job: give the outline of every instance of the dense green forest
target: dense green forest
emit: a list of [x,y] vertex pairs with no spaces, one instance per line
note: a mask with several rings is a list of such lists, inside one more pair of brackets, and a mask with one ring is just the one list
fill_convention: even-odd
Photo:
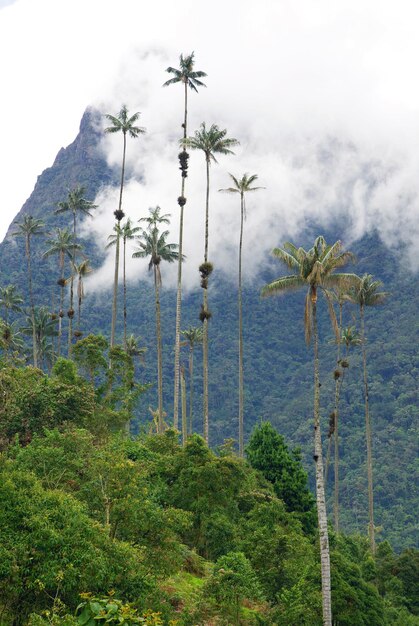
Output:
[[[123,427],[126,416],[123,399],[131,393],[130,382],[107,375],[105,391],[79,375],[73,361],[59,358],[49,376],[32,367],[4,367],[1,372],[2,400],[0,418],[3,452],[0,458],[1,482],[0,621],[5,624],[117,624],[266,624],[315,626],[322,623],[315,506],[297,450],[292,450],[268,422],[254,428],[247,449],[248,462],[236,456],[228,442],[212,452],[199,435],[192,435],[182,447],[174,430],[127,439]],[[373,560],[366,536],[331,533],[332,606],[335,623],[349,626],[390,624],[404,626],[418,623],[417,586],[418,552],[408,548],[397,556],[387,541],[381,542]]]
[[[124,105],[116,116],[87,110],[76,139],[41,176],[0,247],[0,393],[0,434],[3,504],[0,589],[0,619],[6,624],[93,624],[98,622],[135,624],[332,624],[366,624],[417,624],[417,492],[415,488],[418,324],[413,303],[419,300],[418,285],[403,264],[402,251],[388,250],[373,232],[345,249],[340,241],[346,224],[307,224],[296,242],[279,243],[252,285],[242,280],[241,261],[245,193],[259,190],[256,175],[231,176],[233,186],[222,191],[240,194],[241,214],[238,281],[208,258],[210,166],[217,153],[230,154],[238,141],[214,124],[187,136],[187,86],[196,90],[205,74],[193,71],[193,55],[181,59],[181,71],[167,68],[174,77],[165,84],[185,82],[184,135],[178,157],[181,182],[179,243],[170,243],[170,215],[157,206],[126,218],[123,208],[126,141],[146,132]],[[201,150],[206,158],[207,192],[204,260],[199,267],[202,289],[181,295],[182,229],[189,151]],[[110,184],[121,189],[109,245],[115,252],[115,274],[106,291],[90,293],[84,285],[104,261],[106,251],[79,233],[81,220],[95,215],[97,193]],[[147,261],[152,278],[135,285],[125,282],[126,241],[138,242],[134,256]],[[98,148],[104,132],[123,135],[122,172],[110,170]],[[178,264],[178,290],[165,289],[161,277],[163,263]]]

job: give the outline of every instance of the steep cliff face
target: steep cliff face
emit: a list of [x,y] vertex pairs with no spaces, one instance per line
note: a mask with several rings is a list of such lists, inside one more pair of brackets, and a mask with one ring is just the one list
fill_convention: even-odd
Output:
[[86,195],[87,199],[93,199],[101,186],[108,184],[113,180],[113,174],[100,151],[99,144],[101,136],[100,123],[100,113],[94,109],[88,108],[83,115],[77,137],[68,147],[60,149],[52,166],[44,170],[38,178],[32,193],[25,203],[9,228],[6,236],[7,240],[14,228],[13,223],[20,221],[23,214],[29,214],[48,221],[48,227],[53,227],[58,220],[53,215],[56,203],[65,199],[69,189],[82,184],[86,189]]

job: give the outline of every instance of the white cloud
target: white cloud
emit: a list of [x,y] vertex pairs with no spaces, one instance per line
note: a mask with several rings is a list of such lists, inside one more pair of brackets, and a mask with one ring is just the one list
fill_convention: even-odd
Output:
[[[128,143],[128,169],[132,179],[127,185],[123,200],[126,213],[135,220],[157,204],[173,215],[172,238],[177,241],[180,178],[176,163],[183,103],[181,87],[162,89],[167,65],[177,65],[178,54],[195,50],[197,68],[207,71],[207,88],[190,94],[190,132],[202,122],[217,123],[242,142],[236,156],[222,158],[212,169],[210,256],[218,267],[235,267],[239,217],[238,200],[215,191],[228,185],[228,174],[257,173],[265,191],[249,196],[245,238],[246,276],[253,276],[268,250],[288,238],[297,240],[302,225],[311,217],[330,225],[338,213],[349,218],[348,240],[376,227],[388,245],[402,245],[417,270],[415,249],[419,244],[419,221],[417,137],[419,133],[419,87],[415,79],[419,45],[415,30],[419,15],[417,3],[403,0],[396,5],[389,0],[352,1],[264,0],[257,5],[249,0],[174,3],[167,0],[157,0],[149,6],[130,0],[115,3],[108,0],[37,0],[20,0],[10,8],[0,26],[0,53],[12,61],[0,70],[2,83],[11,97],[1,100],[2,118],[20,122],[6,125],[0,152],[1,170],[8,185],[2,191],[4,229],[32,189],[37,175],[50,164],[59,148],[73,141],[82,112],[88,104],[95,104],[103,111],[116,114],[123,102],[133,111],[141,111],[140,124],[148,128],[147,136]],[[197,267],[202,257],[205,178],[203,156],[195,153],[191,154],[185,213],[185,281],[190,287],[198,283]],[[88,224],[104,243],[113,226],[114,198],[100,199],[101,217]],[[121,137],[107,137],[103,141],[110,164],[119,166],[122,148]],[[140,261],[129,263],[130,280],[138,278]],[[175,281],[175,268],[168,268],[168,283]],[[102,273],[104,285],[112,259]]]

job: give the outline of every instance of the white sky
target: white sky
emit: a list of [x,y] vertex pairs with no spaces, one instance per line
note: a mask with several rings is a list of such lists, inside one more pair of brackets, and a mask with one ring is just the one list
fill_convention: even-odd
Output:
[[[181,188],[176,159],[183,105],[181,86],[160,87],[168,77],[164,70],[169,65],[177,66],[179,54],[195,51],[196,69],[207,71],[206,88],[190,97],[189,135],[203,121],[217,124],[242,143],[235,156],[222,158],[212,169],[211,229],[210,254],[218,266],[228,267],[235,259],[238,219],[237,198],[217,193],[216,189],[229,186],[228,174],[257,173],[265,190],[249,196],[246,228],[247,274],[252,277],[269,249],[289,238],[298,243],[299,228],[312,216],[327,226],[338,215],[350,216],[351,230],[343,234],[347,242],[376,227],[388,245],[401,245],[415,270],[418,266],[419,226],[419,36],[419,3],[415,0],[235,0],[155,0],[149,3],[131,0],[0,0],[0,108],[2,123],[0,147],[0,238],[31,192],[39,174],[52,163],[59,149],[74,141],[83,112],[90,103],[115,115],[124,102],[132,112],[141,111],[140,124],[147,128],[147,136],[128,143],[129,171],[143,174],[144,182],[127,185],[124,208],[134,220],[147,213],[148,206],[160,205],[174,217],[173,237],[177,235],[177,198]],[[185,252],[195,263],[185,265],[186,281],[198,281],[195,260],[199,263],[203,242],[204,164],[202,155],[193,153],[187,190]],[[99,198],[99,217],[85,226],[94,231],[99,243],[112,231],[115,193],[109,190]],[[120,164],[121,137],[103,141],[110,163]],[[132,276],[139,271],[134,261],[130,270]]]

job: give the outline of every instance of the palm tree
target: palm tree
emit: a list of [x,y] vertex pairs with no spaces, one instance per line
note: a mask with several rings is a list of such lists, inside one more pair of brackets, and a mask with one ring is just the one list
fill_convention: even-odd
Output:
[[[68,212],[72,213],[73,221],[73,244],[72,259],[73,265],[76,261],[77,241],[76,231],[77,221],[77,215],[92,217],[92,211],[98,207],[91,201],[86,199],[84,196],[86,190],[85,187],[79,185],[68,192],[67,200],[58,203],[55,213],[59,214]],[[73,306],[74,300],[74,265],[72,266],[72,271],[70,279],[70,307],[67,313],[69,320],[68,349],[68,355],[71,356],[72,337],[72,320],[74,316],[74,310]]]
[[182,146],[195,150],[200,150],[204,152],[206,165],[206,191],[205,224],[204,261],[200,266],[201,280],[201,285],[204,290],[203,304],[201,309],[200,318],[203,323],[203,432],[205,440],[208,444],[209,438],[208,384],[208,321],[211,316],[208,306],[208,295],[207,291],[209,274],[213,271],[213,267],[208,258],[209,218],[210,162],[218,163],[214,154],[234,154],[231,148],[240,144],[236,139],[226,137],[227,133],[227,129],[220,129],[217,125],[213,124],[207,129],[204,121],[199,130],[195,131],[194,137],[185,138],[182,142]]
[[174,262],[178,259],[178,245],[173,243],[167,243],[167,239],[169,231],[160,232],[158,228],[159,221],[167,221],[167,215],[159,217],[160,207],[154,209],[150,209],[150,217],[142,219],[150,223],[147,230],[141,229],[140,233],[137,239],[140,248],[132,254],[134,258],[143,258],[150,257],[149,264],[149,270],[153,269],[155,293],[156,327],[157,349],[158,383],[158,428],[160,433],[163,432],[163,392],[162,369],[162,341],[160,311],[160,288],[162,284],[160,266],[161,261]]
[[[177,428],[178,421],[179,399],[179,379],[180,345],[181,307],[182,291],[182,267],[184,207],[186,203],[185,190],[185,185],[188,167],[188,160],[189,156],[184,145],[182,150],[178,157],[181,171],[181,193],[178,199],[180,210],[179,233],[179,254],[177,284],[176,316],[175,329],[175,351],[174,374],[174,428]],[[168,67],[166,71],[174,77],[165,82],[163,86],[168,86],[173,84],[182,83],[184,86],[184,121],[182,125],[183,131],[183,139],[185,140],[187,136],[188,92],[188,87],[197,93],[199,87],[207,86],[199,79],[205,77],[206,73],[202,71],[198,71],[194,69],[194,51],[189,55],[184,56],[181,54],[179,60],[179,68]]]
[[80,263],[74,265],[74,274],[78,277],[77,292],[78,304],[77,327],[77,337],[81,336],[80,326],[81,312],[81,307],[84,296],[84,285],[83,281],[85,277],[93,271],[89,259],[85,259]]
[[55,238],[47,239],[46,244],[50,247],[44,252],[43,257],[48,257],[52,255],[58,255],[59,263],[60,276],[57,282],[60,287],[60,303],[58,329],[58,334],[57,355],[60,356],[61,351],[62,322],[64,303],[64,288],[66,284],[66,281],[64,277],[65,265],[65,261],[66,255],[71,261],[75,252],[81,249],[81,245],[75,242],[73,234],[66,228],[56,228]]
[[140,362],[144,363],[144,356],[147,351],[147,348],[140,345],[141,341],[141,337],[136,337],[132,334],[126,338],[125,352],[133,358],[138,355]]
[[105,133],[117,133],[122,132],[123,138],[123,150],[119,199],[118,208],[114,213],[116,220],[117,231],[116,229],[115,252],[115,263],[113,295],[110,348],[113,348],[115,341],[115,332],[117,312],[117,299],[119,266],[120,236],[120,223],[124,216],[122,208],[122,199],[125,175],[126,143],[127,134],[133,139],[146,132],[146,129],[135,125],[141,113],[137,112],[130,117],[126,105],[122,105],[121,109],[116,117],[107,113],[105,117],[111,122],[111,126],[105,128]]
[[21,237],[25,237],[25,253],[27,260],[29,290],[32,326],[33,356],[33,361],[34,367],[38,367],[36,340],[35,317],[35,311],[33,294],[32,281],[31,254],[31,240],[32,236],[41,235],[43,232],[44,223],[39,219],[27,214],[23,218],[22,222],[16,224],[17,230],[12,233],[12,236]]
[[[323,470],[322,445],[320,429],[320,393],[317,314],[317,303],[319,289],[327,296],[325,289],[338,285],[349,284],[353,281],[353,275],[349,274],[336,273],[336,270],[353,259],[351,253],[342,251],[342,243],[338,241],[332,245],[327,245],[325,239],[321,236],[316,239],[312,248],[307,251],[302,248],[297,248],[289,242],[285,244],[283,248],[275,248],[272,254],[290,269],[296,271],[293,275],[283,276],[266,285],[262,290],[262,295],[267,296],[302,287],[307,287],[307,293],[305,303],[305,334],[307,345],[313,338],[314,366],[314,456],[316,471],[316,496],[320,542],[323,612],[323,625],[328,626],[332,625],[331,604],[330,558]],[[328,307],[333,319],[335,313]]]
[[193,429],[193,403],[194,381],[194,351],[195,345],[202,344],[203,340],[203,327],[194,327],[190,326],[189,328],[181,332],[181,333],[185,339],[180,345],[189,346],[189,371],[190,389],[189,416],[188,433],[192,435]]
[[361,277],[357,277],[356,284],[350,289],[349,296],[350,301],[358,305],[360,310],[361,336],[363,367],[365,411],[366,440],[367,454],[368,497],[369,509],[369,519],[368,532],[371,552],[375,555],[375,538],[374,515],[373,492],[372,451],[371,424],[369,410],[369,397],[366,346],[365,323],[365,307],[375,306],[383,303],[388,294],[379,290],[383,287],[381,281],[374,280],[371,274],[365,274]]
[[[339,439],[338,430],[340,418],[340,411],[339,406],[342,387],[344,379],[345,371],[349,366],[349,348],[359,345],[360,341],[355,326],[351,326],[342,328],[342,308],[343,301],[347,299],[347,294],[346,290],[338,290],[335,295],[338,299],[340,308],[339,323],[339,335],[336,341],[338,347],[337,352],[337,356],[336,367],[334,371],[335,387],[335,400],[334,409],[330,416],[329,421],[328,444],[325,467],[325,485],[327,486],[331,447],[334,440],[334,523],[335,532],[339,532]],[[341,359],[341,347],[342,343],[345,347],[345,356]]]
[[240,180],[230,173],[229,175],[233,182],[233,186],[226,189],[220,189],[221,192],[234,193],[240,194],[240,225],[239,248],[238,279],[238,300],[239,322],[239,454],[242,458],[244,454],[244,393],[243,370],[243,335],[242,312],[242,254],[243,232],[244,219],[246,218],[246,214],[245,195],[246,193],[263,189],[263,187],[252,187],[252,185],[258,178],[257,174],[250,175],[245,173]]
[[[5,352],[5,359],[8,364],[10,360],[10,353],[12,350],[15,355],[22,353],[24,347],[24,343],[22,339],[20,330],[15,322],[10,323],[0,319],[0,348]],[[15,359],[11,358],[12,362]]]
[[136,234],[140,229],[139,227],[134,227],[129,217],[122,227],[117,224],[114,227],[115,234],[113,234],[108,237],[108,241],[107,248],[116,245],[122,238],[123,246],[123,308],[124,330],[124,349],[126,349],[127,343],[127,306],[126,302],[127,300],[126,296],[127,292],[126,283],[126,244],[128,240],[134,239]]
[[31,324],[32,317],[27,317],[28,325],[22,328],[22,333],[29,335],[32,331],[32,327],[35,328],[37,360],[42,368],[44,359],[47,357],[52,357],[52,346],[48,343],[48,339],[58,335],[56,328],[57,320],[52,318],[47,306],[35,307],[34,318],[34,325]]
[[10,284],[5,287],[0,287],[0,307],[4,308],[5,312],[5,324],[8,325],[9,321],[9,312],[21,312],[22,310],[21,306],[19,306],[23,303],[23,299],[16,291],[16,285]]

